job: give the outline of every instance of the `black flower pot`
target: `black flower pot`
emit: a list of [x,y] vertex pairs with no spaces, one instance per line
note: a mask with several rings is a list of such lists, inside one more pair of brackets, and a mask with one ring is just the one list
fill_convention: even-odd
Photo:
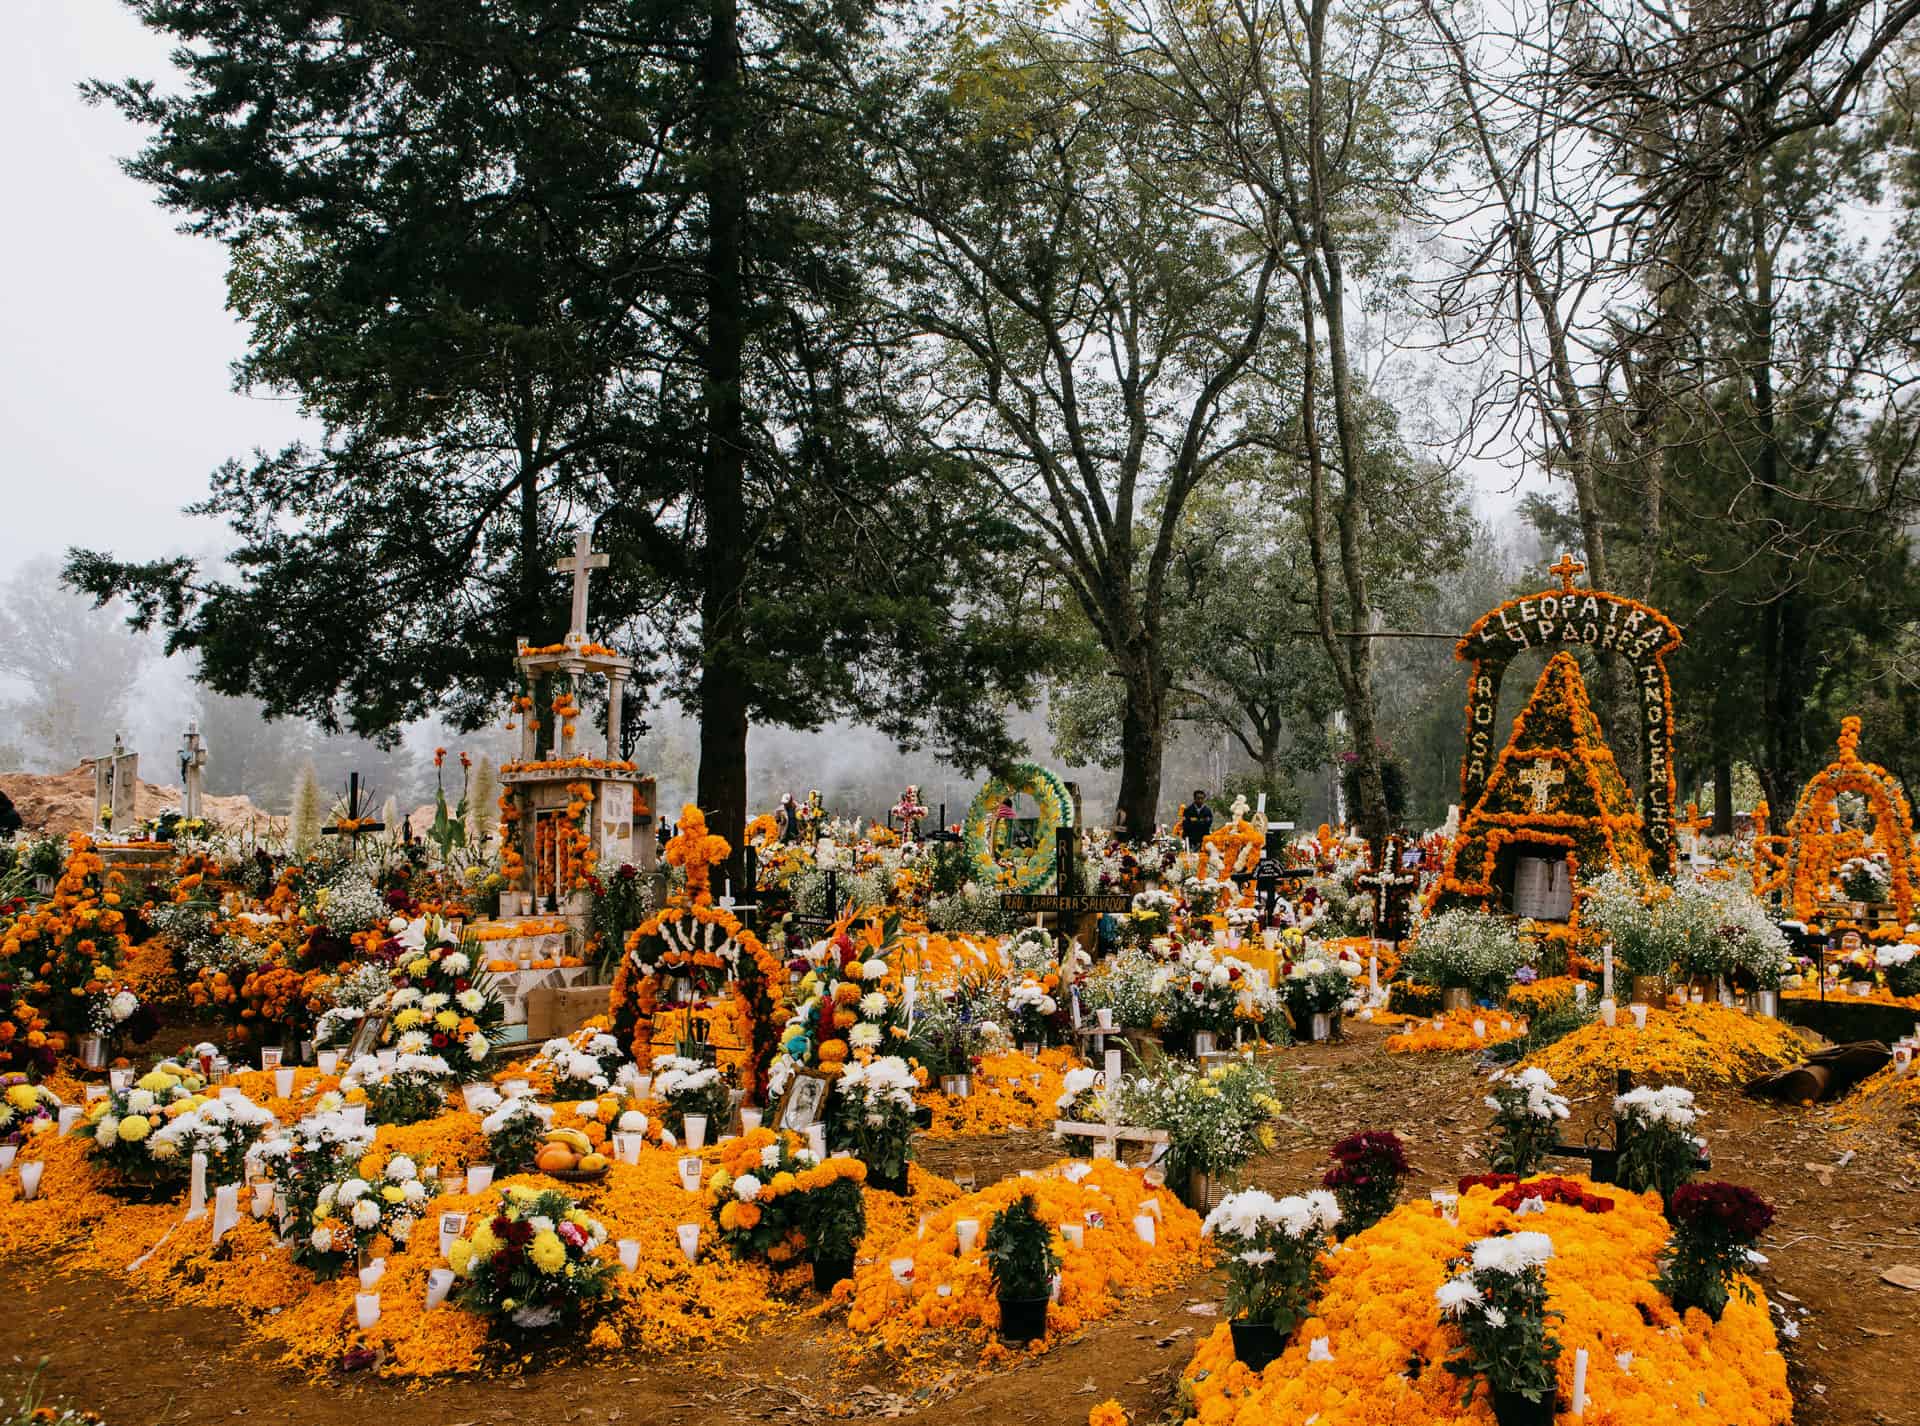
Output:
[[1252,1371],[1260,1372],[1284,1351],[1291,1336],[1291,1332],[1283,1332],[1270,1323],[1246,1319],[1230,1319],[1229,1325],[1235,1357]]
[[1533,1400],[1518,1392],[1492,1390],[1491,1395],[1493,1411],[1498,1426],[1553,1426],[1557,1398],[1551,1393],[1545,1394],[1538,1400]]
[[1049,1298],[1045,1296],[1034,1298],[1010,1298],[1002,1295],[999,1299],[1002,1320],[1000,1332],[1003,1339],[1012,1342],[1026,1342],[1044,1336]]
[[843,1258],[817,1259],[813,1262],[813,1281],[815,1290],[823,1295],[830,1294],[837,1283],[853,1276],[853,1257],[849,1255]]

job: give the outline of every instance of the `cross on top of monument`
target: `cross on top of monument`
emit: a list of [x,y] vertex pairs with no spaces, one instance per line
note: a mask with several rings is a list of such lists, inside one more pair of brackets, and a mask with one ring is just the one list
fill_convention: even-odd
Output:
[[1536,759],[1530,768],[1514,777],[1516,782],[1528,788],[1531,794],[1531,811],[1537,814],[1546,812],[1552,788],[1565,782],[1566,773],[1544,757]]
[[609,566],[610,558],[606,553],[596,553],[591,550],[593,535],[590,528],[583,528],[575,533],[572,557],[557,562],[553,568],[556,573],[571,574],[573,578],[572,603],[569,635],[578,635],[584,639],[587,633],[588,585],[591,570]]
[[1549,567],[1549,573],[1561,580],[1563,592],[1571,592],[1574,588],[1574,578],[1588,567],[1582,562],[1574,559],[1571,554],[1563,551],[1555,564]]

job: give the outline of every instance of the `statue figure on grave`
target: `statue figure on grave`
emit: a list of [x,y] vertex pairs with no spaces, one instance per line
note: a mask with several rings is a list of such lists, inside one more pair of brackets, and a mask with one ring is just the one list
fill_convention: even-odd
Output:
[[797,844],[802,839],[802,811],[791,792],[787,792],[782,795],[775,817],[779,832],[778,840],[783,844],[790,845]]

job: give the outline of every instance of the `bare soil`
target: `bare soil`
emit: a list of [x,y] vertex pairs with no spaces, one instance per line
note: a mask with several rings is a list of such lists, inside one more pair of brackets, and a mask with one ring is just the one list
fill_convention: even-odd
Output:
[[[469,1379],[416,1388],[361,1377],[315,1386],[249,1347],[228,1315],[158,1305],[102,1275],[28,1277],[13,1265],[0,1267],[0,1299],[15,1301],[0,1372],[11,1386],[47,1358],[41,1381],[51,1399],[99,1411],[115,1426],[257,1418],[309,1426],[405,1419],[409,1426],[465,1426],[523,1420],[563,1423],[840,1419],[1081,1426],[1093,1404],[1114,1396],[1141,1422],[1165,1413],[1195,1340],[1216,1325],[1220,1283],[1202,1273],[1089,1329],[1028,1364],[979,1375],[973,1347],[955,1344],[950,1375],[910,1390],[881,1370],[851,1371],[834,1356],[835,1325],[797,1313],[777,1320],[751,1343],[686,1358],[556,1362],[517,1378]],[[1920,1147],[1889,1130],[1844,1131],[1823,1111],[1786,1110],[1719,1093],[1705,1098],[1714,1174],[1758,1187],[1779,1209],[1763,1280],[1800,1329],[1786,1347],[1801,1426],[1920,1426],[1920,1374],[1911,1344],[1920,1340],[1920,1294],[1882,1280],[1890,1266],[1920,1267]],[[1286,1192],[1312,1185],[1335,1138],[1362,1128],[1393,1128],[1410,1144],[1420,1192],[1482,1169],[1483,1081],[1465,1056],[1387,1057],[1374,1030],[1362,1026],[1347,1042],[1297,1048],[1283,1057],[1288,1113],[1276,1152],[1253,1165],[1252,1182]],[[926,1167],[987,1183],[1058,1156],[1040,1134],[926,1144]],[[1603,1107],[1597,1099],[1575,1109],[1575,1128]]]

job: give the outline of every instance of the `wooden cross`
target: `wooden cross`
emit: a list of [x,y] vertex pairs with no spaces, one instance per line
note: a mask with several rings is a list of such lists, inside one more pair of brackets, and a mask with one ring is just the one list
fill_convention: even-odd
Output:
[[1549,567],[1549,573],[1560,579],[1563,592],[1572,592],[1574,588],[1574,577],[1585,570],[1587,566],[1582,562],[1575,560],[1569,553],[1562,551],[1558,562]]
[[1162,1149],[1171,1142],[1167,1130],[1130,1126],[1119,1122],[1123,1083],[1120,1049],[1108,1049],[1104,1053],[1106,1115],[1104,1122],[1086,1122],[1062,1119],[1055,1121],[1052,1127],[1055,1137],[1083,1137],[1094,1141],[1093,1158],[1119,1160],[1122,1142],[1148,1143]]
[[611,558],[605,553],[591,552],[592,530],[583,528],[575,533],[572,558],[558,561],[553,568],[556,573],[571,574],[573,578],[572,604],[570,632],[585,637],[588,602],[588,582],[591,570],[608,566]]
[[322,835],[349,837],[356,852],[359,838],[364,834],[384,830],[384,823],[362,819],[366,809],[361,802],[360,774],[355,772],[350,774],[348,792],[344,812],[344,825],[338,824],[322,828]]
[[1565,782],[1565,772],[1553,764],[1551,760],[1544,757],[1535,760],[1529,769],[1515,777],[1515,781],[1531,791],[1531,811],[1536,814],[1546,813],[1552,788]]
[[[1594,1127],[1588,1143],[1575,1145],[1557,1141],[1546,1152],[1552,1156],[1584,1159],[1590,1166],[1589,1178],[1597,1184],[1616,1184],[1619,1160],[1631,1137],[1631,1120],[1611,1112],[1611,1103],[1607,1102],[1605,1111]],[[1615,1097],[1625,1096],[1633,1087],[1632,1073],[1625,1069],[1616,1069]],[[1694,1166],[1701,1170],[1712,1170],[1711,1158],[1703,1151],[1695,1157]],[[1600,1140],[1598,1131],[1609,1122],[1613,1127],[1613,1140],[1610,1145]]]
[[1370,940],[1378,940],[1381,926],[1392,929],[1398,921],[1398,904],[1418,883],[1418,874],[1403,872],[1399,869],[1399,839],[1390,837],[1385,844],[1379,864],[1371,871],[1356,878],[1358,884],[1369,889],[1372,903],[1372,924]]
[[1295,829],[1291,822],[1269,822],[1262,856],[1253,870],[1232,873],[1230,879],[1243,886],[1250,880],[1255,884],[1257,914],[1263,925],[1273,916],[1282,880],[1311,877],[1311,869],[1288,866],[1283,858],[1287,834]]

